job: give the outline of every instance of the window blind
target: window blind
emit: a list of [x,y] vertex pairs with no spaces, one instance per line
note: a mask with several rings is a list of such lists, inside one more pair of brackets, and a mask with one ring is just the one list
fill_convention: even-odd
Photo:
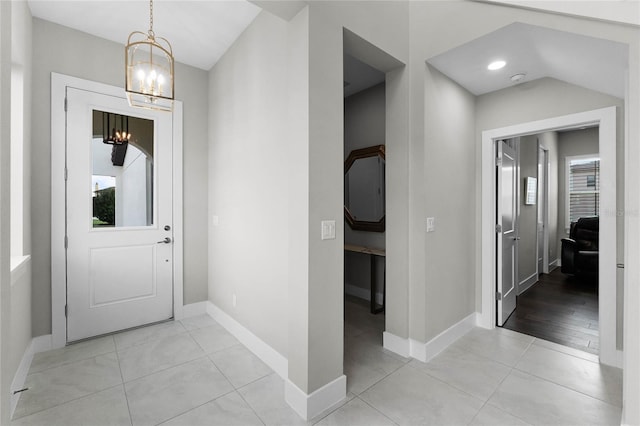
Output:
[[596,158],[587,159],[571,160],[569,174],[569,217],[571,223],[582,217],[593,216],[598,216],[599,212],[600,169],[600,160]]

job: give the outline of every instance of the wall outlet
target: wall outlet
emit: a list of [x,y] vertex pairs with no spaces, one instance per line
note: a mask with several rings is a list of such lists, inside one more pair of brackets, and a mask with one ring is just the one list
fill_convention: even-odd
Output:
[[237,303],[237,299],[236,294],[233,294],[232,297],[232,304],[234,308],[236,307]]
[[336,224],[335,220],[330,220],[326,221],[322,221],[321,224],[321,240],[335,239],[336,237],[335,231],[336,225]]
[[426,223],[426,231],[429,232],[434,232],[435,230],[435,218],[433,217],[428,217]]

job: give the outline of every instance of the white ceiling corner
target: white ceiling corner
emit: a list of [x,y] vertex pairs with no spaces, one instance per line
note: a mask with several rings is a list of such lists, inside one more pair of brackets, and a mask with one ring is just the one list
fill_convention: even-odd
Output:
[[[261,8],[246,0],[154,0],[154,33],[170,41],[176,61],[205,70],[210,70],[213,66],[260,12]],[[149,25],[149,2],[145,0],[112,1],[106,0],[27,0],[33,16],[125,45],[130,32],[135,31],[147,32]]]
[[[427,62],[471,92],[475,95],[481,95],[515,85],[509,78],[516,73],[526,73],[525,82],[545,77],[550,77],[620,98],[625,98],[625,72],[628,66],[627,59],[627,46],[621,43],[520,23],[514,23],[429,59]],[[508,64],[499,71],[487,71],[487,65],[495,59],[504,59]]]

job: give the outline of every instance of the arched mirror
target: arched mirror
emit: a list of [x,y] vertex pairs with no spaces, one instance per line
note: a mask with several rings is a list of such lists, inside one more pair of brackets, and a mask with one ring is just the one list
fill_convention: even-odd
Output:
[[385,232],[385,145],[380,145],[355,150],[350,153],[345,162],[344,168],[345,172],[344,183],[344,203],[345,218],[352,229],[361,231],[380,232]]

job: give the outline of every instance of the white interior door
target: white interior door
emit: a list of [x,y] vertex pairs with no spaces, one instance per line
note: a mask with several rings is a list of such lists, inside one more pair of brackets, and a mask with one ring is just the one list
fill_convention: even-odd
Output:
[[[68,342],[168,319],[173,316],[173,255],[172,190],[172,119],[170,113],[130,108],[126,99],[67,87],[66,187],[67,265],[67,338]],[[131,136],[125,152],[122,146],[114,153],[114,146],[103,143],[102,126],[122,131],[125,124]]]
[[498,249],[497,280],[497,324],[501,327],[516,308],[517,260],[517,168],[517,159],[514,139],[497,141],[497,207],[497,245]]

